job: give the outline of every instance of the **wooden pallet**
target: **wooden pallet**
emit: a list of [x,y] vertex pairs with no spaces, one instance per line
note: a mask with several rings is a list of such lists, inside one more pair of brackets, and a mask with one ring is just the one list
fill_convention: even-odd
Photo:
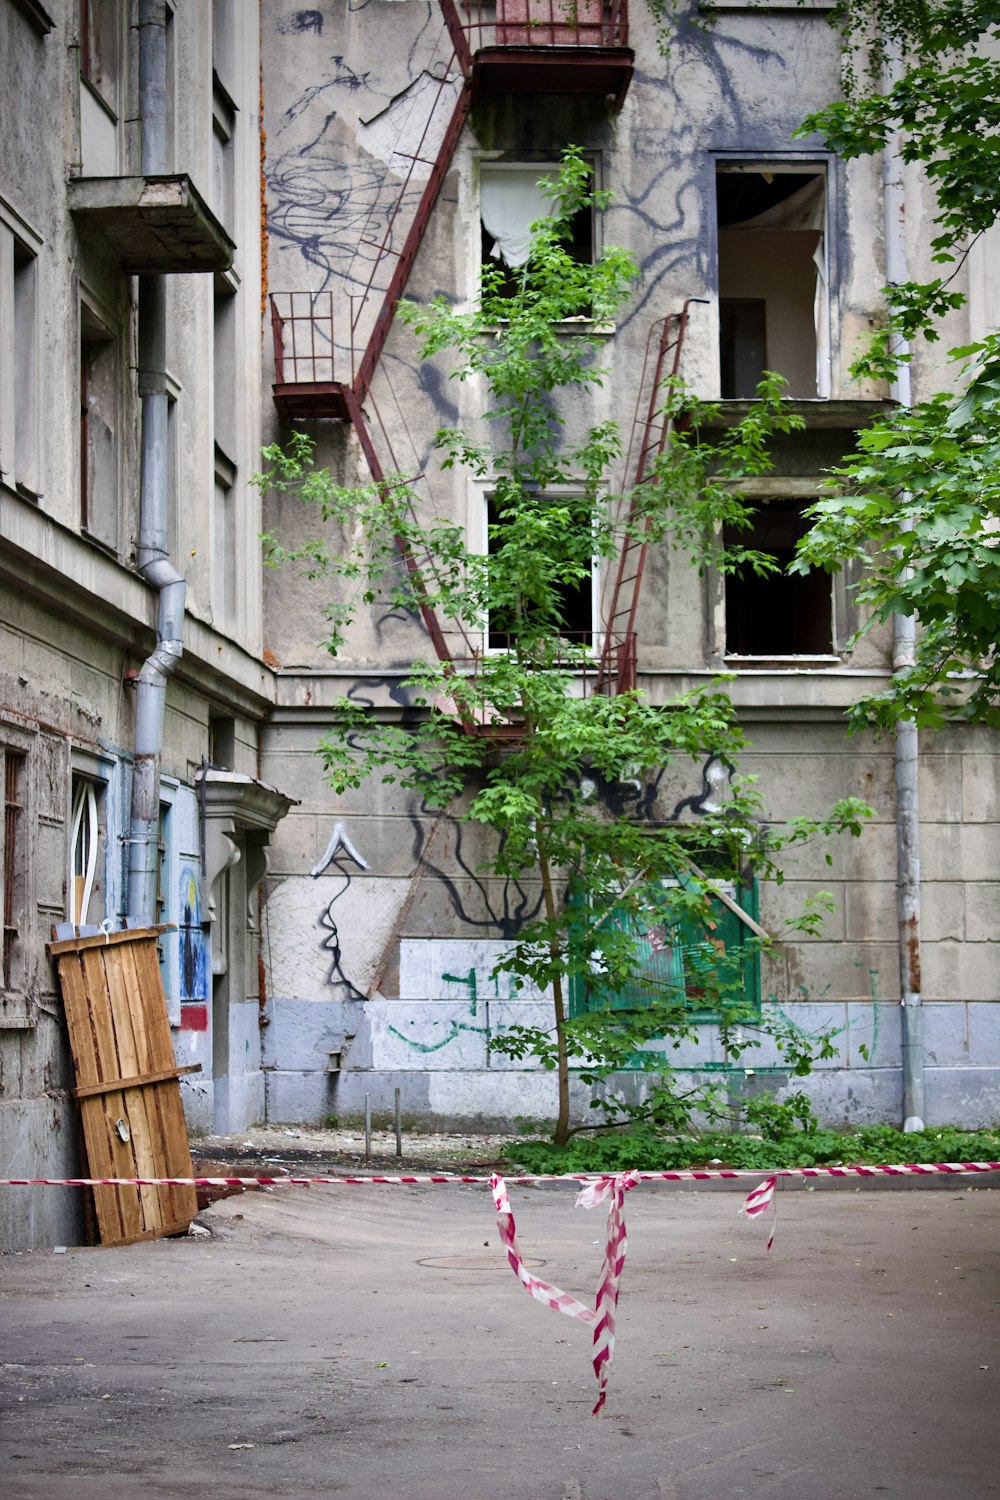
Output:
[[[75,937],[49,943],[49,952],[56,958],[77,1085],[74,1092],[79,1104],[90,1176],[97,1177],[190,1177],[194,1174],[177,1078],[201,1068],[176,1066],[156,947],[158,935],[169,929],[159,926],[114,933]],[[184,1232],[198,1211],[194,1186],[94,1187],[93,1191],[99,1238],[102,1245],[119,1245]]]

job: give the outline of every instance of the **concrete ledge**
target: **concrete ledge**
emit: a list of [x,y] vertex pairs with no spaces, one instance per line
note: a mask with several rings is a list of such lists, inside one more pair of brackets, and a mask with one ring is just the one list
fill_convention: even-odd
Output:
[[71,180],[66,188],[71,213],[83,224],[100,234],[108,243],[126,274],[210,273],[230,269],[236,245],[185,174],[167,176],[82,177]]

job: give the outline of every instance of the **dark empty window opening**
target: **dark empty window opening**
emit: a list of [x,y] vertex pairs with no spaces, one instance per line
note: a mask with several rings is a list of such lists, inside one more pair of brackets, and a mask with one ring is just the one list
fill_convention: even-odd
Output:
[[[833,620],[832,589],[829,577],[820,572],[788,576],[784,571],[760,577],[748,570],[744,574],[727,576],[725,586],[726,655],[734,656],[781,657],[796,655],[827,656],[833,654]],[[783,571],[793,559],[797,542],[809,528],[803,514],[802,500],[776,500],[759,508],[750,530],[724,530],[723,545],[737,545],[772,554]]]
[[786,395],[802,399],[830,395],[828,286],[825,233],[825,174],[811,164],[725,162],[717,164],[716,181],[720,315],[720,369],[722,398],[753,398],[764,370],[774,370],[786,378]]
[[[594,621],[596,568],[587,579],[558,583],[554,590],[558,619],[553,621],[553,635],[568,642],[575,647],[591,647],[594,643]],[[491,612],[488,626],[488,647],[500,651],[509,648],[519,633],[518,619],[530,618],[532,611],[531,598],[526,595],[519,603],[508,610]],[[504,523],[491,496],[487,501],[488,550],[492,554],[499,546],[498,530]],[[572,508],[572,497],[552,497],[552,504]],[[589,509],[581,524],[581,536],[589,531]],[[540,495],[537,503],[545,505],[547,497]],[[580,553],[586,544],[581,541]],[[546,596],[552,597],[546,587]]]

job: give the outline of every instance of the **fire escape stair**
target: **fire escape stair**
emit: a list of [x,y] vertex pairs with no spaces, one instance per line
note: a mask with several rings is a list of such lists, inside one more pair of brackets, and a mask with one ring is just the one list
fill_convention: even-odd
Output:
[[[346,381],[337,367],[332,292],[272,294],[269,299],[275,356],[274,402],[280,418],[290,424],[330,418],[353,425],[375,485],[385,486],[387,472],[365,404],[399,304],[472,106],[480,98],[513,93],[577,93],[612,96],[620,108],[632,75],[633,53],[627,46],[627,0],[579,0],[578,20],[567,20],[564,0],[498,0],[487,9],[482,0],[465,0],[460,9],[455,0],[439,0],[442,17],[455,52],[437,97],[440,101],[455,66],[463,79],[433,161],[415,154],[390,211],[368,285],[371,290],[376,272],[386,256],[395,256],[395,265],[356,367]],[[396,542],[412,581],[420,612],[440,661],[452,666],[457,661],[440,622],[428,600],[421,564],[401,535]],[[422,160],[431,168],[399,252],[390,246],[392,227],[406,197],[416,163]],[[516,737],[514,725],[469,725],[465,728],[501,739]],[[388,472],[398,472],[384,428],[381,433],[390,452]],[[624,670],[634,679],[634,647]],[[494,45],[481,45],[490,35]]]
[[[678,376],[691,303],[694,299],[687,299],[680,310],[658,320],[650,327],[625,468],[627,497],[621,519],[622,540],[607,606],[602,608],[603,643],[594,691],[607,694],[633,690],[636,685],[635,636],[641,589],[649,548],[650,518],[644,507],[643,487],[653,476],[657,461],[664,454],[677,421],[664,410],[670,381]],[[627,483],[633,452],[635,456],[634,477]]]

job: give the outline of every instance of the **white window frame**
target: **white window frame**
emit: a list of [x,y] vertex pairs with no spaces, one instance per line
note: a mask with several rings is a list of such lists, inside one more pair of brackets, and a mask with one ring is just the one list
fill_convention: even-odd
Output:
[[[853,571],[847,568],[832,576],[825,575],[829,591],[832,648],[830,652],[738,654],[729,650],[726,631],[726,597],[727,577],[715,571],[717,587],[714,628],[715,654],[724,659],[727,671],[807,670],[828,671],[844,665],[848,653],[846,644],[857,628],[857,610],[852,600]],[[816,502],[821,496],[822,481],[789,476],[779,478],[747,479],[739,483],[740,493],[755,507],[764,509],[769,502],[798,501],[803,508]],[[752,545],[749,531],[743,538],[746,545]],[[718,534],[720,550],[723,544],[721,528]]]
[[[37,499],[41,497],[42,411],[41,368],[43,290],[41,280],[43,240],[6,200],[0,199],[0,387],[13,394],[0,403],[0,482],[26,498]],[[24,307],[25,285],[18,286],[18,254],[31,265],[30,307]]]
[[[475,154],[472,161],[471,199],[467,221],[472,227],[475,238],[470,257],[470,274],[467,286],[467,301],[471,306],[479,299],[483,261],[481,250],[483,226],[481,211],[481,185],[483,171],[533,171],[537,177],[550,173],[554,176],[558,174],[560,163],[557,156],[534,160],[501,160],[498,153],[483,153]],[[583,317],[564,320],[558,327],[570,332],[582,326],[589,332],[611,337],[616,330],[613,324],[594,325],[593,320]],[[595,208],[592,212],[592,260],[596,262],[603,250],[603,214]],[[602,187],[602,157],[599,151],[588,152],[583,155],[593,169],[593,183],[595,190]]]

